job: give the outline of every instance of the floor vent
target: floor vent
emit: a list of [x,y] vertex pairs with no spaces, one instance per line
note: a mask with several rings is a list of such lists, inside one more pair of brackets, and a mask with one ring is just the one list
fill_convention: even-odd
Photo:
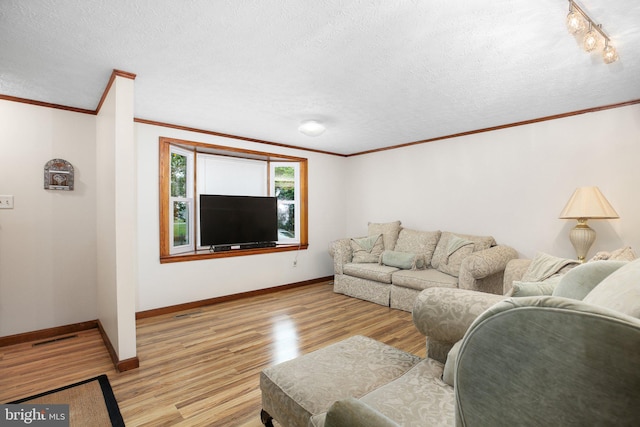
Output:
[[70,339],[76,338],[79,336],[77,335],[68,335],[70,336],[66,336],[55,338],[48,340],[39,342],[32,344],[32,347],[35,347],[47,344],[49,344],[53,343]]
[[179,319],[183,318],[187,318],[194,317],[202,313],[202,311],[200,310],[192,312],[179,314],[175,315],[174,318]]

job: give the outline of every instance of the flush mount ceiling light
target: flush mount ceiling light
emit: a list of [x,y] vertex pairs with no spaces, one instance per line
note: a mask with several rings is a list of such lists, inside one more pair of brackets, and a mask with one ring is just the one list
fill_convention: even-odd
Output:
[[616,50],[611,44],[610,37],[602,30],[602,26],[591,19],[584,10],[577,5],[573,0],[569,0],[569,13],[566,20],[567,27],[570,33],[580,35],[587,30],[583,37],[583,47],[588,52],[594,51],[598,46],[602,46],[601,40],[604,40],[604,47],[602,51],[604,63],[610,63],[615,62],[618,58]]
[[298,130],[305,135],[312,137],[318,136],[324,132],[326,128],[323,124],[315,120],[307,120],[300,123]]

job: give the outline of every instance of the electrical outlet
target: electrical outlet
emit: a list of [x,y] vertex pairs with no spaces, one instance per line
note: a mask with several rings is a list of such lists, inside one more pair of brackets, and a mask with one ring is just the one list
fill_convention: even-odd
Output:
[[0,209],[13,209],[14,205],[14,196],[12,195],[0,195]]

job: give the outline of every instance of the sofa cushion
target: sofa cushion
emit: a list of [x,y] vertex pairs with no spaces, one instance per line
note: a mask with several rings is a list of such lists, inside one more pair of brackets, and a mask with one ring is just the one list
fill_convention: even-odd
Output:
[[433,287],[439,287],[456,288],[458,283],[457,278],[432,268],[423,270],[403,270],[397,271],[392,274],[392,281],[394,285],[418,290],[422,290]]
[[401,221],[393,221],[395,222],[381,223],[368,223],[368,236],[382,234],[383,238],[384,249],[389,250],[394,250],[401,228]]
[[448,352],[446,361],[443,372],[442,378],[443,382],[453,387],[454,386],[455,372],[455,366],[458,354],[463,340],[458,340],[453,346],[449,352]]
[[324,427],[342,427],[346,426],[353,427],[398,427],[399,425],[384,415],[357,399],[353,398],[346,399],[334,402],[326,413]]
[[615,310],[640,319],[640,259],[628,263],[618,269],[607,277],[582,299],[584,302]]
[[404,228],[401,229],[394,249],[395,251],[419,254],[423,255],[426,268],[430,265],[433,254],[441,234],[441,231],[421,231]]
[[440,238],[435,248],[431,263],[434,268],[438,268],[441,262],[445,262],[446,261],[449,244],[449,240],[453,234],[454,235],[460,238],[474,242],[473,248],[473,252],[487,249],[495,245],[496,243],[493,237],[489,236],[478,236],[446,232],[447,231],[441,233]]
[[363,396],[360,400],[403,426],[453,426],[455,417],[454,402],[454,388],[445,384],[441,379],[444,365],[428,357],[420,362],[399,378]]
[[609,275],[627,263],[626,261],[611,261],[603,260],[601,261],[592,261],[578,266],[572,269],[562,276],[560,281],[551,295],[555,296],[583,300],[586,295]]
[[406,252],[392,251],[384,250],[380,258],[380,263],[387,266],[396,267],[402,269],[408,269],[415,270],[424,268],[424,255]]
[[362,238],[355,238],[350,240],[353,255],[352,262],[357,263],[369,263],[378,262],[384,249],[383,244],[383,238],[381,234],[377,234]]
[[392,273],[399,271],[399,268],[377,264],[379,263],[348,263],[343,266],[343,273],[346,275],[359,278],[371,280],[382,283],[391,284],[392,277]]

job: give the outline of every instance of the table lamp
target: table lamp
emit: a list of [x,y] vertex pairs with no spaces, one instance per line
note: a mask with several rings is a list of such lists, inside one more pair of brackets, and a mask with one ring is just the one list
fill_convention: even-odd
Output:
[[620,217],[597,187],[581,187],[576,189],[559,216],[560,219],[575,219],[579,222],[570,232],[569,237],[580,262],[584,262],[588,252],[596,237],[596,232],[586,224],[588,219],[616,219]]

